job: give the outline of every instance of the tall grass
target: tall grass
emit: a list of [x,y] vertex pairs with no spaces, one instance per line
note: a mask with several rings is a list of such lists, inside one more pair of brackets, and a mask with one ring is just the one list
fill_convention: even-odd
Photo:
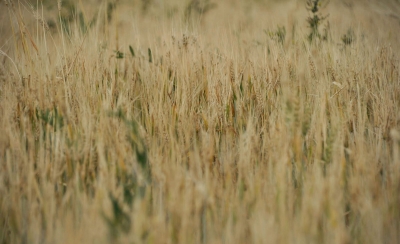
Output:
[[[101,2],[94,11],[79,1],[73,7],[75,14],[70,20],[64,16],[65,4],[51,9],[43,2],[34,3],[5,1],[0,3],[10,22],[2,29],[0,63],[0,243],[400,243],[400,67],[395,18],[376,14],[371,26],[385,26],[385,32],[376,32],[352,18],[334,17],[344,8],[362,18],[364,5],[345,6],[333,3],[328,8],[332,39],[315,43],[307,40],[306,7],[289,1],[281,4],[240,1],[220,1],[206,12],[186,14],[190,6],[177,1],[165,2]],[[264,29],[273,29],[280,25],[287,25],[284,37],[276,40],[265,34]],[[341,38],[350,27],[355,30],[350,43],[341,42]],[[53,27],[45,22],[46,17],[56,19]],[[275,12],[284,10],[278,18],[269,15]],[[387,1],[387,5],[399,7],[395,2]]]

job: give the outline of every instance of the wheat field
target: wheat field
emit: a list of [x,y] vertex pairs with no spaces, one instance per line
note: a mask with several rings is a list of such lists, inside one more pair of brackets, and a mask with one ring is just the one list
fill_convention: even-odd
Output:
[[219,0],[170,0],[110,0],[18,1],[2,0],[0,7],[0,243],[400,243],[400,4],[398,0],[333,1],[319,5],[318,15],[321,19],[313,36],[308,20],[314,15],[303,1]]

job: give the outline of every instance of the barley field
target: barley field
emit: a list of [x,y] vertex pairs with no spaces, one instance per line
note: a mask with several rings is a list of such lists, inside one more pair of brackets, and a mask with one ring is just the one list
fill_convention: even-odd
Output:
[[1,0],[0,5],[0,243],[308,243],[400,243],[400,4],[398,0],[286,1],[250,0],[81,0]]

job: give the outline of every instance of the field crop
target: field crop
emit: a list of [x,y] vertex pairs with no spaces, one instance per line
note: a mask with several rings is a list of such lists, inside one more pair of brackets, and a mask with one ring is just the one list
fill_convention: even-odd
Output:
[[[344,1],[313,1],[209,0],[158,0],[18,1],[2,0],[0,4],[0,243],[400,243],[400,2],[395,0]],[[313,2],[319,9],[313,12]]]

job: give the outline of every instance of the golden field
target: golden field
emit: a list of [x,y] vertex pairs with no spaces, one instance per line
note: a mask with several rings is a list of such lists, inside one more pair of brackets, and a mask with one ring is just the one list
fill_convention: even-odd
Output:
[[208,0],[122,0],[0,1],[0,243],[400,243],[400,1],[394,0],[324,1],[316,13],[320,21],[313,35],[309,22],[314,15],[304,1]]

